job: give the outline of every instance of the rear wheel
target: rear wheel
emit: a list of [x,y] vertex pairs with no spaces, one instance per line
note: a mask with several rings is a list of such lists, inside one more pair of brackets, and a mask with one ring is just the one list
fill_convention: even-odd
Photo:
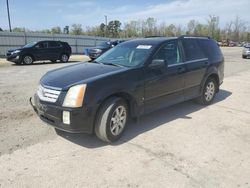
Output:
[[200,104],[207,105],[211,104],[213,102],[217,89],[218,86],[216,80],[213,78],[208,78],[208,79],[205,84],[203,88],[202,94],[197,100]]
[[29,55],[25,55],[23,58],[22,63],[28,65],[33,64],[33,58]]
[[128,118],[128,108],[126,103],[123,99],[119,98],[112,98],[108,100],[107,100],[101,108],[97,116],[97,118],[95,128],[95,132],[98,138],[106,142],[113,142],[119,139],[121,136],[125,128]]
[[60,61],[64,63],[68,62],[69,56],[66,54],[62,54],[60,58]]
[[244,55],[242,55],[242,58],[245,59],[247,57]]

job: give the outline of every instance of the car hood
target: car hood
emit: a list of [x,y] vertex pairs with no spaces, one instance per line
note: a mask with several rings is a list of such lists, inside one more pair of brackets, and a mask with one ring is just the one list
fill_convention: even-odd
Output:
[[50,71],[43,76],[40,81],[43,86],[48,87],[55,88],[59,88],[63,90],[67,90],[72,86],[74,85],[88,83],[94,80],[98,79],[123,71],[127,70],[128,68],[123,67],[119,67],[111,65],[106,65],[94,63],[89,63],[85,62],[87,63],[80,63],[73,65],[57,69]]
[[19,51],[23,50],[23,48],[20,48],[16,49],[11,49],[7,51],[10,52],[10,53],[17,50],[21,50]]

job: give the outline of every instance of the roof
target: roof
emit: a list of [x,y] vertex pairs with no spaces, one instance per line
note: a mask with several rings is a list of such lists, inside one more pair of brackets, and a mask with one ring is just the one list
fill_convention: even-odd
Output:
[[174,39],[176,39],[179,37],[155,37],[151,38],[147,38],[135,39],[124,42],[124,44],[135,44],[150,45],[157,45],[163,42]]
[[206,36],[195,36],[187,35],[183,35],[179,37],[151,37],[136,39],[130,40],[124,43],[129,44],[140,44],[144,45],[142,44],[149,45],[156,45],[160,44],[169,40],[185,38],[190,39],[210,39],[210,37]]

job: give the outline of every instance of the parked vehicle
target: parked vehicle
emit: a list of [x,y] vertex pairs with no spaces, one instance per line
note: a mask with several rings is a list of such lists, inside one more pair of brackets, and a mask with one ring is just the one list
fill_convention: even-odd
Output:
[[248,58],[250,58],[250,44],[246,45],[243,47],[242,56],[243,59]]
[[84,55],[88,55],[92,61],[93,60],[95,59],[108,50],[114,47],[120,43],[124,42],[124,40],[117,40],[113,41],[109,41],[103,42],[99,45],[95,47],[89,48],[84,49]]
[[165,107],[191,99],[195,99],[202,104],[207,105],[211,104],[223,81],[224,75],[224,58],[216,42],[210,38],[183,36],[178,38],[152,38],[132,40],[123,43],[108,51],[92,62],[81,63],[51,71],[46,74],[41,78],[39,88],[30,102],[34,109],[42,120],[58,129],[69,132],[78,133],[76,132],[94,133],[102,140],[108,142],[113,142],[120,138],[128,121],[129,117],[135,118],[140,116]]
[[229,40],[227,39],[223,39],[221,42],[221,46],[224,47],[230,46],[229,45]]
[[17,64],[25,64],[27,65],[31,64],[35,61],[45,60],[49,60],[52,62],[57,62],[55,61],[59,60],[62,62],[68,62],[69,58],[71,54],[71,48],[68,43],[59,41],[39,41],[41,42],[36,42],[30,43],[18,49],[9,50],[6,55],[7,56],[7,60],[13,62]]

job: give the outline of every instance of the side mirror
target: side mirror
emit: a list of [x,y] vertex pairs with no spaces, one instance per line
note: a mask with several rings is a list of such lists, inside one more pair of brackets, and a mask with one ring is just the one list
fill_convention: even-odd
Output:
[[154,69],[156,69],[167,68],[167,64],[165,60],[159,59],[155,59],[149,64],[149,68]]

